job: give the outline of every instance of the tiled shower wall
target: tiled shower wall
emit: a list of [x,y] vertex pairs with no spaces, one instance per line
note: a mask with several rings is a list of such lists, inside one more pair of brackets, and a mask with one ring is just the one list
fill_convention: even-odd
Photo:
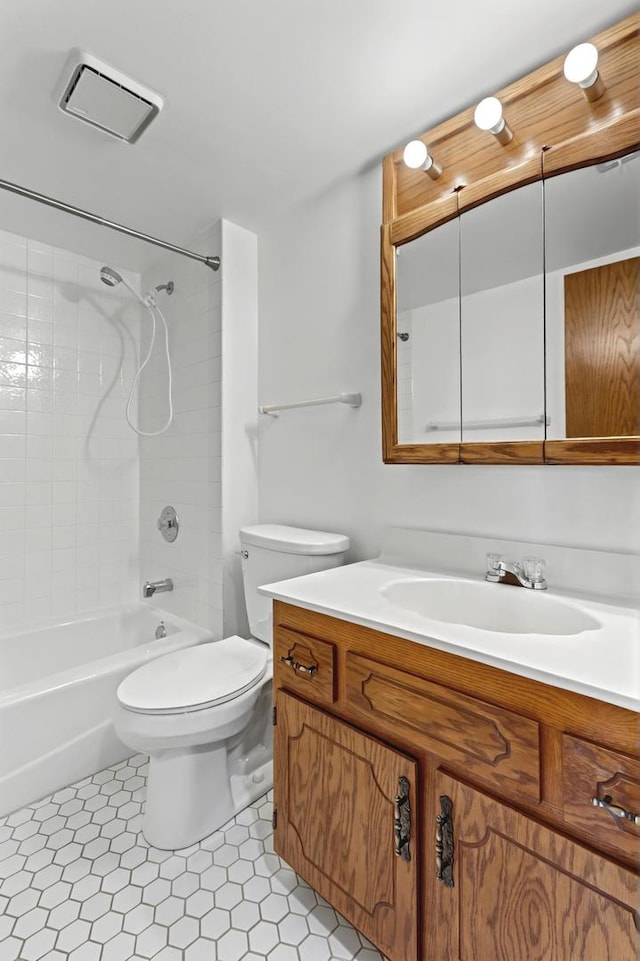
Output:
[[[77,611],[131,601],[138,593],[138,440],[125,423],[124,408],[137,354],[139,308],[122,286],[110,290],[99,281],[101,263],[12,234],[0,232],[0,629],[17,628],[50,616],[69,616]],[[139,278],[127,273],[129,281],[137,286]]]
[[[174,592],[155,595],[150,603],[210,628],[216,638],[222,636],[222,602],[223,580],[221,484],[222,271],[216,272],[200,263],[174,255],[165,255],[143,276],[142,290],[173,281],[174,293],[157,292],[156,298],[169,326],[173,375],[174,420],[168,431],[157,437],[141,437],[140,520],[141,579],[173,578]],[[140,428],[149,432],[159,429],[167,419],[167,369],[163,346],[164,332],[159,323],[156,347],[142,378],[140,388]],[[180,523],[179,537],[172,543],[164,542],[157,528],[157,518],[166,504],[175,507]],[[191,247],[209,253],[220,253],[221,231],[220,223],[195,239]],[[143,316],[142,351],[146,350],[150,329],[148,316]]]

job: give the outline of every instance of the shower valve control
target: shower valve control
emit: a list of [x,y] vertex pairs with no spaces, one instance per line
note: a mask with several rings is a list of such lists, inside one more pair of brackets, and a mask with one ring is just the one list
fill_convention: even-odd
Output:
[[166,541],[170,543],[174,542],[178,536],[179,528],[179,520],[175,510],[172,506],[166,506],[162,511],[158,519],[157,524],[158,529]]

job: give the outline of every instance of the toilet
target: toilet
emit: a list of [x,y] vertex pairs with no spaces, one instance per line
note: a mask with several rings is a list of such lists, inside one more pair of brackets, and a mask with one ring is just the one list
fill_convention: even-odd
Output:
[[272,600],[257,593],[260,585],[340,566],[349,547],[348,536],[279,525],[251,525],[240,529],[243,584],[251,636],[245,639],[237,635],[179,650],[153,660],[126,677],[118,687],[115,729],[123,742],[136,751],[148,754],[150,759],[142,833],[149,844],[160,849],[173,850],[186,847],[206,837],[272,786],[271,714],[272,696]]

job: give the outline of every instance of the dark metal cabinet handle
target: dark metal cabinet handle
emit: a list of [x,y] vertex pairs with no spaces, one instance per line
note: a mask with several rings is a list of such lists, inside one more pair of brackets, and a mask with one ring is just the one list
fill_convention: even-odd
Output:
[[394,847],[395,855],[406,861],[410,861],[411,857],[409,845],[411,834],[411,816],[409,794],[409,783],[406,777],[402,776],[398,778],[398,792],[394,800]]
[[312,677],[318,672],[318,664],[304,665],[294,660],[290,654],[285,657],[281,656],[279,661],[291,667],[296,672],[305,674]]
[[591,798],[591,803],[595,806],[603,809],[615,817],[621,820],[625,820],[640,826],[640,815],[634,813],[614,804],[611,796],[607,794],[602,799],[595,797]]
[[453,806],[450,798],[444,795],[439,798],[441,809],[441,813],[436,816],[436,837],[435,844],[436,866],[436,878],[449,888],[454,887],[453,874],[453,862],[454,852],[452,816]]

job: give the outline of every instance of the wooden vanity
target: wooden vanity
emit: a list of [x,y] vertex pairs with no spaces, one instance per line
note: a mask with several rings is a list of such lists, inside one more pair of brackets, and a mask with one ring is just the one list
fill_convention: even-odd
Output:
[[274,667],[275,849],[291,867],[375,944],[390,961],[638,961],[640,943],[638,934],[640,826],[623,814],[640,814],[640,725],[636,712],[421,644],[276,600],[274,604]]

